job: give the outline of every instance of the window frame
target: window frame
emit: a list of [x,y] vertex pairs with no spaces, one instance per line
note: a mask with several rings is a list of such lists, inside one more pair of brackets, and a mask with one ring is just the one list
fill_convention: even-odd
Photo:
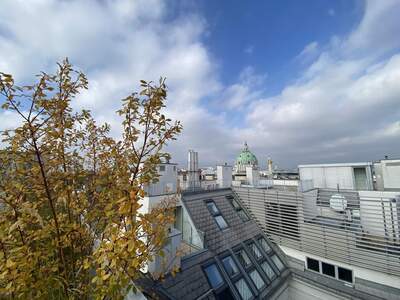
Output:
[[[256,289],[259,294],[261,294],[270,284],[270,282],[265,280],[265,279],[262,272],[261,274],[257,267],[252,266],[254,267],[248,271],[247,274],[252,282],[252,283]],[[256,271],[262,280],[264,284],[259,290],[255,283],[252,277],[251,278],[251,273]]]
[[[354,284],[354,274],[353,270],[346,268],[338,266],[336,266],[337,270],[337,279],[346,283],[350,284]],[[348,280],[340,279],[339,276],[339,269],[344,269],[342,270],[350,271],[351,273],[351,282],[347,281]]]
[[[265,261],[266,261],[268,257],[260,251],[262,256],[259,260],[253,255],[252,251],[249,246],[249,245],[254,242],[253,238],[244,242],[242,246],[238,246],[233,249],[233,252],[237,261],[239,262],[241,268],[243,273],[244,272],[249,285],[253,291],[253,294],[257,296],[260,295],[271,285],[272,281],[264,272],[260,264]],[[259,291],[249,274],[255,270],[257,270],[264,283],[264,285]],[[242,251],[245,253],[249,259],[250,263],[245,266],[241,263],[238,253]],[[273,279],[276,279],[278,273],[273,269],[275,276]]]
[[[308,271],[319,274],[326,277],[337,280],[344,283],[345,284],[350,285],[354,285],[355,280],[354,279],[354,270],[351,269],[346,267],[342,267],[335,264],[329,263],[325,261],[321,261],[321,260],[306,256],[305,267],[305,269]],[[331,276],[323,273],[322,270],[322,265],[323,263],[334,266],[334,270],[335,276]],[[342,279],[339,278],[339,268],[342,269],[346,270],[351,272],[351,279],[352,281],[350,282],[346,280]],[[311,269],[308,266],[308,259],[311,259],[319,262],[319,272]]]
[[[208,210],[213,217],[221,214],[221,213],[214,200],[210,199],[206,200],[205,199],[205,203]],[[211,209],[209,205],[212,204],[215,206],[215,207],[217,211],[215,212]]]
[[[259,235],[255,237],[255,240],[259,247],[259,249],[263,252],[268,256],[273,252],[273,250],[272,248],[265,237],[261,235]],[[260,240],[264,240],[267,245],[268,245],[269,249],[268,251],[263,248],[265,247],[263,247],[261,242],[260,241]]]
[[[280,257],[275,253],[274,253],[270,256],[269,256],[271,263],[272,261],[273,266],[275,266],[278,271],[279,274],[283,273],[287,268],[287,267]],[[281,271],[280,269],[273,259],[274,256],[279,260],[283,267]]]
[[[206,207],[213,218],[215,223],[217,224],[217,226],[221,231],[228,230],[230,226],[226,219],[225,218],[222,214],[221,211],[213,199],[208,199],[204,201]],[[223,229],[217,221],[216,217],[218,217],[222,218],[226,225]],[[213,204],[217,211],[215,212],[210,208],[209,204]]]
[[[250,251],[252,256],[254,257],[257,262],[263,260],[263,259],[265,256],[260,248],[254,240],[251,240],[246,242],[246,245]],[[254,245],[258,251],[260,255],[259,257],[257,256],[256,255],[255,250],[254,252],[251,246],[252,245]]]
[[[318,260],[308,257],[306,257],[306,269],[314,272],[320,273],[321,269],[321,262]],[[309,260],[313,260],[313,261],[317,262],[318,266],[318,271],[310,268],[309,265]]]
[[[219,257],[219,261],[220,260],[225,272],[231,280],[232,281],[236,280],[234,279],[240,277],[242,276],[242,275],[239,264],[241,263],[237,261],[236,261],[234,256],[232,253],[228,252]],[[236,267],[237,271],[235,274],[230,275],[227,270],[224,263],[224,260],[228,258],[229,256],[231,260],[232,260]]]
[[[245,209],[243,209],[242,205],[236,199],[233,195],[229,194],[230,195],[225,195],[225,197],[230,203],[232,207],[235,211],[238,216],[244,223],[250,221],[250,218],[248,214]],[[234,201],[237,205],[236,207],[234,204],[233,205]],[[240,211],[243,215],[239,214]]]
[[[252,259],[244,249],[243,245],[238,245],[219,254],[216,259],[220,266],[228,286],[230,286],[233,294],[234,292],[239,299],[242,299],[240,294],[237,288],[236,289],[236,284],[239,280],[243,279],[250,291],[252,295],[250,299],[253,300],[257,298],[255,297],[259,294],[250,277],[246,270],[247,270],[240,262],[236,253],[240,251],[240,250],[244,250],[246,254],[249,258],[250,263],[253,263]],[[238,270],[238,272],[232,276],[228,274],[228,273],[223,262],[227,257],[231,257],[232,260],[235,264]]]
[[249,290],[252,295],[252,297],[248,300],[252,300],[256,298],[254,297],[256,296],[253,289],[249,284],[249,283],[243,275],[236,280],[232,281],[232,283],[236,291],[240,298],[241,299],[243,299],[236,285],[237,282],[241,280],[243,280],[246,284]]
[[[266,259],[266,258],[259,262],[260,267],[262,272],[269,281],[270,282],[272,283],[277,277],[278,279],[279,274],[274,270],[274,266],[270,263],[268,259]],[[271,279],[268,275],[264,270],[262,266],[265,262],[271,269],[273,273],[273,277]]]
[[[244,247],[238,247],[233,250],[235,256],[240,265],[241,265],[246,272],[251,268],[254,264],[249,254]],[[247,265],[246,266],[242,264],[238,253],[240,252],[243,251],[249,260],[250,263]]]
[[[202,265],[202,269],[204,274],[211,289],[216,292],[219,290],[222,290],[225,285],[227,284],[222,272],[221,271],[219,267],[217,262],[213,259],[209,261]],[[215,287],[212,286],[210,279],[207,274],[206,269],[213,265],[214,265],[219,273],[219,274],[222,279],[222,283],[221,283]]]
[[[336,278],[337,277],[336,270],[336,266],[332,264],[326,262],[322,262],[321,260],[321,273],[326,276],[333,278]],[[324,264],[326,267],[325,269],[327,268],[331,269],[332,267],[333,271],[333,275],[326,274],[329,272],[325,273],[324,272]],[[328,270],[325,270],[326,271]]]

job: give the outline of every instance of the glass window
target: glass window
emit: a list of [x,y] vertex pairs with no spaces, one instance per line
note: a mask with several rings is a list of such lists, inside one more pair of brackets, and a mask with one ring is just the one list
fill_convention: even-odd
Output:
[[219,214],[219,211],[214,202],[207,202],[207,207],[211,213],[212,214],[214,215]]
[[215,219],[220,229],[224,229],[228,227],[228,225],[225,220],[221,215],[217,215],[219,216],[215,216]]
[[322,262],[322,273],[329,276],[334,277],[335,277],[335,269],[334,265],[329,264],[324,262]]
[[314,259],[308,258],[307,259],[307,268],[314,271],[319,272],[320,272],[319,263],[319,261]]
[[280,271],[281,271],[285,268],[282,262],[278,257],[277,255],[273,255],[271,258],[272,260],[275,264],[279,270]]
[[264,238],[262,238],[258,240],[261,246],[264,250],[264,251],[268,253],[271,249],[267,242]]
[[223,280],[221,275],[216,265],[214,264],[208,266],[204,269],[212,288],[215,288],[219,286],[223,283]]
[[256,243],[253,243],[249,244],[249,246],[254,256],[258,259],[262,257],[262,254],[261,253],[255,244]]
[[338,267],[338,278],[347,282],[352,283],[353,281],[352,271],[351,270],[340,267]]
[[259,290],[260,290],[265,286],[265,282],[264,281],[261,277],[258,271],[256,270],[254,270],[249,274],[253,282],[257,288]]
[[164,165],[160,165],[159,167],[159,171],[162,171],[160,172],[165,171],[165,166]]
[[222,260],[224,267],[229,276],[232,276],[238,273],[239,272],[235,262],[233,260],[231,256],[229,256],[222,259]]
[[241,210],[237,211],[237,212],[242,221],[245,222],[249,220],[249,218],[245,212],[244,210]]
[[243,249],[238,252],[237,251],[237,256],[241,264],[245,267],[249,266],[251,263],[251,262],[246,252]]
[[266,261],[261,264],[261,267],[269,279],[272,280],[275,276],[276,275],[272,268],[271,267],[268,263],[268,261],[267,263]]
[[234,208],[238,209],[242,209],[241,208],[238,202],[234,199],[232,199],[232,206],[233,204]]
[[235,283],[235,285],[240,295],[243,300],[249,300],[252,296],[252,294],[247,284],[243,278],[239,280]]

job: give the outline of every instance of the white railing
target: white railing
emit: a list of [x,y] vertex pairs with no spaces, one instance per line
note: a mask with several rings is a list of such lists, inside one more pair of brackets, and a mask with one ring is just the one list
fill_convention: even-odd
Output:
[[[234,190],[240,199],[270,238],[278,244],[293,248],[307,253],[316,255],[348,264],[384,272],[388,274],[400,276],[400,198],[393,193],[378,197],[371,196],[372,192],[367,196],[354,191],[340,192],[340,196],[336,190],[311,190],[305,193],[251,188],[235,187]],[[339,199],[342,199],[341,206],[337,205]]]

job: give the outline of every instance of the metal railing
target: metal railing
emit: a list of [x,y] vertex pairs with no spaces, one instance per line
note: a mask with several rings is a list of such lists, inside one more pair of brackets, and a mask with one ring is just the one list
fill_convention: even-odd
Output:
[[193,227],[189,227],[189,230],[183,231],[182,234],[182,244],[181,249],[183,253],[184,256],[192,254],[202,250],[205,248],[205,233],[202,231],[197,229],[193,229]]
[[371,269],[389,274],[400,276],[400,198],[393,194],[380,197],[372,196],[373,192],[340,191],[315,189],[305,193],[251,188],[235,187],[234,191],[262,228],[274,242],[305,252],[352,265]]

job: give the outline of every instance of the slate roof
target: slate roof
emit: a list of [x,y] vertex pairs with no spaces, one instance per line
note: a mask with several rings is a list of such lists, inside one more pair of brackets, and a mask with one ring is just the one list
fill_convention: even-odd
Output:
[[[242,248],[246,242],[257,237],[263,237],[268,240],[253,219],[244,222],[241,218],[226,196],[231,197],[234,195],[231,189],[224,189],[210,192],[199,192],[191,194],[184,194],[182,197],[182,202],[197,229],[202,230],[205,234],[205,249],[186,257],[183,257],[181,263],[181,271],[177,273],[174,277],[169,275],[159,286],[169,295],[171,299],[218,299],[211,287],[203,270],[205,264],[216,263],[226,282],[226,286],[233,290],[234,298],[240,299],[239,293],[235,289],[232,281],[223,269],[220,258],[220,254],[229,254],[233,256],[233,251],[238,248]],[[260,299],[272,294],[286,279],[290,274],[289,269],[285,269],[281,273],[278,269],[274,269],[278,275],[273,281],[268,283],[267,287],[261,292],[257,292],[256,299]],[[211,199],[214,201],[229,227],[221,231],[206,205],[206,201]],[[284,263],[285,259],[276,247],[270,241],[269,243],[272,250],[269,255],[277,254]],[[249,282],[250,280],[243,267],[239,266],[241,273]],[[256,260],[254,264],[257,265]]]

